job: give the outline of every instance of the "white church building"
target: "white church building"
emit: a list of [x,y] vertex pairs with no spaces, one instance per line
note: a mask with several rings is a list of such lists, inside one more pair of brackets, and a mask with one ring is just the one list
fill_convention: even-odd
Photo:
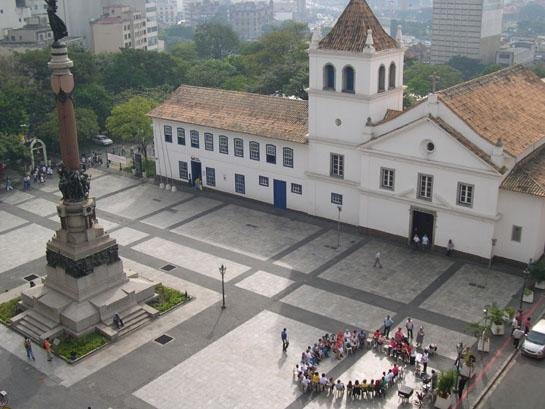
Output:
[[446,247],[448,240],[452,240],[456,250],[483,259],[499,257],[524,263],[542,256],[545,244],[545,135],[545,84],[529,70],[521,67],[509,68],[432,94],[413,107],[402,111],[404,46],[386,33],[364,0],[351,0],[334,27],[322,40],[314,33],[309,50],[310,81],[307,101],[183,85],[164,103],[152,111],[157,174],[172,181],[188,182],[200,178],[204,187],[268,203],[277,208],[294,210],[358,226],[363,230],[410,241],[414,234],[427,235],[434,247]]

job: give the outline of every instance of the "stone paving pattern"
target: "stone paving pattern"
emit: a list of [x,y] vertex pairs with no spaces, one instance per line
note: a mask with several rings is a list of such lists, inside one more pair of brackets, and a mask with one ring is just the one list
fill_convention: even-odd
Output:
[[[199,192],[186,188],[174,193],[117,173],[93,169],[92,190],[97,196],[98,221],[118,240],[126,271],[190,293],[195,299],[72,367],[59,360],[47,363],[39,346],[35,346],[36,363],[26,363],[21,336],[0,325],[0,386],[10,392],[12,407],[73,409],[77,407],[142,409],[190,407],[268,408],[354,407],[353,402],[333,401],[324,397],[303,396],[292,380],[292,369],[303,349],[324,333],[357,326],[371,331],[380,326],[386,314],[392,314],[396,325],[402,325],[408,315],[426,330],[425,343],[437,343],[440,349],[429,365],[441,369],[451,367],[457,341],[471,344],[475,340],[466,333],[468,323],[481,319],[484,305],[515,303],[523,281],[502,267],[500,271],[462,260],[412,250],[374,237],[364,236],[351,226],[343,226],[341,245],[337,250],[337,223],[292,212],[278,211],[267,205],[215,192]],[[0,193],[0,289],[0,302],[5,301],[29,284],[22,278],[31,273],[43,275],[45,245],[58,225],[55,206],[59,195],[53,180],[24,192],[16,191]],[[337,377],[371,378],[388,361],[384,356],[367,351],[338,361],[332,360],[319,367]],[[225,286],[227,309],[221,310],[221,286],[218,265],[226,264]],[[281,354],[280,330],[286,325],[291,336],[288,355]],[[400,404],[396,395],[392,393],[376,407],[393,408]],[[152,340],[165,333],[175,339],[163,347]],[[377,250],[381,250],[383,269],[371,267]],[[170,262],[175,268],[168,272],[159,269]],[[409,372],[406,383],[416,382]]]

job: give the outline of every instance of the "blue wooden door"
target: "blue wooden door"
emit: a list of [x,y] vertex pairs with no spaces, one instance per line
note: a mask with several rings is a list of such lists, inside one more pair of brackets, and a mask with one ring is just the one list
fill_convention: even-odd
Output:
[[277,208],[282,209],[286,209],[286,181],[274,180],[273,191],[274,189],[274,207]]

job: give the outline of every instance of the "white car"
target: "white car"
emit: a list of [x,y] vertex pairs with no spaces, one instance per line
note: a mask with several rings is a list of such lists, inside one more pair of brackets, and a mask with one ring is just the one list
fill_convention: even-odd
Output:
[[545,358],[545,319],[541,319],[538,323],[533,326],[526,336],[521,347],[521,352],[525,355],[538,358]]
[[112,145],[113,143],[113,141],[111,139],[104,135],[97,135],[92,138],[93,142],[99,145],[106,146]]

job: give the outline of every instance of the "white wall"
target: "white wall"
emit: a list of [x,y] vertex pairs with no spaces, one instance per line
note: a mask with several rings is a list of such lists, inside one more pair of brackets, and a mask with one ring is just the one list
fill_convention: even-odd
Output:
[[[503,190],[499,190],[499,195],[498,208],[501,218],[496,224],[495,229],[495,238],[497,238],[497,242],[494,254],[503,257],[527,263],[531,257],[534,260],[538,259],[543,253],[545,242],[545,199],[530,195]],[[512,229],[514,225],[522,227],[521,242],[511,241]]]

